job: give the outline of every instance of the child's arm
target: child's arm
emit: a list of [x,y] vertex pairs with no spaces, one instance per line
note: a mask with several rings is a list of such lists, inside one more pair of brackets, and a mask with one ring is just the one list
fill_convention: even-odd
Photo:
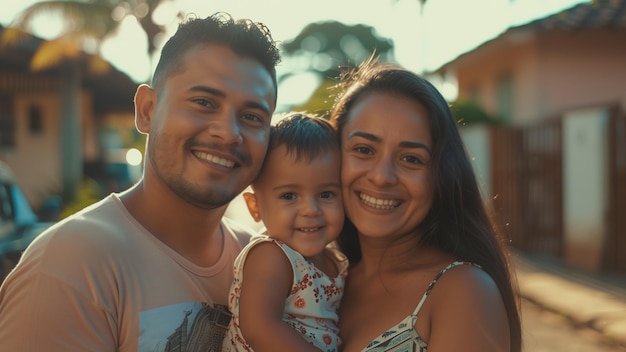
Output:
[[257,244],[248,254],[244,266],[239,309],[240,315],[239,319],[241,331],[247,343],[257,352],[272,351],[307,351],[316,352],[321,351],[306,340],[299,332],[282,320],[285,302],[291,288],[293,280],[293,273],[290,262],[283,251],[276,244],[269,242]]

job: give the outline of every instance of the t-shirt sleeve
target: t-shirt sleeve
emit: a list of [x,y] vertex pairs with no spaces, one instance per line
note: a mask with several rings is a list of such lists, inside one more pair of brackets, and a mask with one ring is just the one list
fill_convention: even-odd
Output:
[[[49,267],[44,270],[38,265],[28,260],[28,265],[18,266],[15,271],[8,277],[0,290],[0,339],[3,351],[112,351],[117,350],[114,332],[115,324],[113,316],[95,301],[71,285],[71,277],[60,278],[50,274],[55,269]],[[38,248],[32,248],[24,256],[37,256],[42,254]],[[76,267],[80,268],[81,263],[75,263]],[[81,273],[78,268],[74,273]],[[76,281],[83,280],[76,277]]]
[[14,282],[3,295],[7,294],[6,299],[2,299],[0,322],[0,338],[3,350],[14,351],[117,351],[111,331],[111,317],[103,310],[78,293],[70,286],[44,274],[23,275],[18,283]]

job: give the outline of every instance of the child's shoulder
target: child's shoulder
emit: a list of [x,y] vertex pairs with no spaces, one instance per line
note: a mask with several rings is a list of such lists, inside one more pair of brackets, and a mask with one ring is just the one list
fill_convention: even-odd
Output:
[[330,245],[327,245],[325,249],[326,254],[335,261],[338,262],[347,262],[348,260],[345,254],[339,250],[339,249],[334,246]]
[[339,249],[332,245],[328,245],[325,249],[325,253],[327,258],[331,260],[337,268],[338,272],[338,276],[344,276],[347,274],[347,270],[349,262],[345,254],[339,250]]
[[261,233],[257,233],[252,236],[248,244],[249,247],[257,245],[260,243],[267,242],[271,242],[275,243],[280,244],[281,242],[269,236],[268,236],[267,232],[263,232]]

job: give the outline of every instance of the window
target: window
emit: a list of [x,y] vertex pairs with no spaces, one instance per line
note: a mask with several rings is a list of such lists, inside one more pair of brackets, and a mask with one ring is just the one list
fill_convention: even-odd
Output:
[[9,185],[7,184],[0,183],[0,225],[10,221],[13,219],[13,210],[11,198],[11,195],[9,191]]
[[474,102],[479,103],[481,100],[481,92],[479,86],[475,84],[473,84],[468,91],[469,100]]
[[5,147],[13,147],[15,144],[15,118],[13,108],[13,103],[11,97],[6,95],[0,95],[0,148]]
[[43,121],[42,112],[40,107],[36,105],[31,105],[28,112],[29,130],[31,134],[36,135],[41,134],[43,130]]
[[498,79],[496,89],[496,95],[497,111],[499,118],[501,118],[503,122],[508,122],[512,119],[513,111],[513,79],[511,74],[508,73],[503,75]]

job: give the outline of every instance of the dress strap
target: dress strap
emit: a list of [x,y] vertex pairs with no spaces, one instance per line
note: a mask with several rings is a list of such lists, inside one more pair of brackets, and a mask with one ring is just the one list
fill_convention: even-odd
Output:
[[456,261],[451,263],[445,267],[436,275],[427,288],[425,292],[413,313],[411,316],[416,317],[425,301],[431,292],[437,282],[444,273],[453,268],[457,266],[464,265],[469,265],[478,266],[470,262],[464,261]]

